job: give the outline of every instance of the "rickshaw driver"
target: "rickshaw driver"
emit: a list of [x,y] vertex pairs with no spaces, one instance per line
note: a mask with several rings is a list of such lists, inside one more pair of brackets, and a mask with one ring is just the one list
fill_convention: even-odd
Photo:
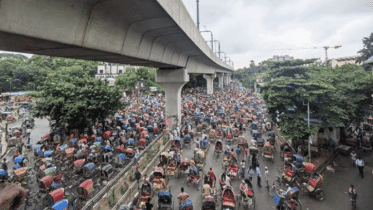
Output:
[[181,191],[181,193],[176,197],[179,199],[179,203],[181,204],[185,202],[188,197],[189,199],[189,195],[188,194],[184,192],[184,188],[182,186]]
[[200,148],[205,148],[208,144],[209,143],[207,139],[207,136],[205,136],[202,140],[201,142],[200,140]]
[[230,179],[231,174],[229,172],[226,176],[225,181],[224,189],[229,188],[231,188],[231,177]]
[[247,185],[245,181],[243,179],[240,185],[241,194],[243,194],[247,196],[248,194],[248,190],[249,190]]
[[170,159],[174,159],[175,153],[172,149],[169,153],[169,157]]
[[213,183],[214,183],[216,178],[214,173],[211,167],[208,173],[209,175],[209,176]]

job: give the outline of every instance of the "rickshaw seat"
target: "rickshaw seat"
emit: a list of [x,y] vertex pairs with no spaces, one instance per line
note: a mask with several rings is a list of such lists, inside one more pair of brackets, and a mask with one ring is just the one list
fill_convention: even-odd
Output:
[[287,170],[285,174],[286,176],[291,177],[292,177],[294,172],[290,170]]
[[309,192],[313,192],[315,189],[313,186],[309,185],[308,184],[307,189]]
[[313,179],[310,179],[309,181],[309,185],[313,186],[311,187],[316,187],[317,186],[317,182]]
[[269,150],[265,151],[264,150],[264,155],[268,155],[268,156],[272,155],[271,151],[267,151]]

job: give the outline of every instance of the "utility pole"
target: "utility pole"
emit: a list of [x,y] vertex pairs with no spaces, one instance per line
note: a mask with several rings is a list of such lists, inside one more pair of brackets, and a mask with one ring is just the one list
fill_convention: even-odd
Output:
[[200,25],[199,18],[199,0],[196,0],[197,6],[197,26],[198,30],[200,30],[200,26],[199,28]]
[[[311,140],[311,135],[309,135],[308,142],[308,155],[309,161],[307,162],[311,162],[311,144],[312,138]],[[309,106],[309,102],[308,100],[307,107],[307,111],[308,119],[307,117],[309,132],[310,130],[310,111]],[[303,105],[305,105],[304,103],[303,101]]]
[[201,31],[201,33],[206,32],[212,33],[211,34],[211,42],[210,40],[211,44],[211,48],[213,52],[213,46],[214,42],[213,37],[213,33],[211,31],[207,30],[203,31]]
[[221,54],[220,47],[220,41],[216,40],[214,40],[214,42],[218,42],[219,46],[218,44],[218,52],[217,52],[219,55],[219,59],[221,57],[220,54]]

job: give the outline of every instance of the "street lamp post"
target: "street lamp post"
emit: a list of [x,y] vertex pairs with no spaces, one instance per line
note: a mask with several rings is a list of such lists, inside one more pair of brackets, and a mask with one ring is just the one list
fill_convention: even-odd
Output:
[[199,0],[196,0],[197,6],[197,26],[198,30],[200,30],[200,26],[199,28],[200,25],[199,18]]
[[209,30],[204,30],[206,31],[201,31],[201,33],[206,32],[212,33],[211,34],[211,42],[210,40],[211,44],[211,48],[213,52],[213,42],[214,44],[213,33]]
[[225,56],[223,58],[225,59],[225,63],[227,58],[227,57],[225,52],[220,52],[223,53],[224,53]]

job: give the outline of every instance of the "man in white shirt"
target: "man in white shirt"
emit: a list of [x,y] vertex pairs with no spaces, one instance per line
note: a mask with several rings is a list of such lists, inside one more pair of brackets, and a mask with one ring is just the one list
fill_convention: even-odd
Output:
[[356,161],[356,164],[359,170],[359,176],[360,174],[363,179],[364,177],[363,171],[364,169],[364,162],[361,157],[360,155]]
[[227,187],[231,187],[231,181],[230,174],[229,172],[226,176],[225,182],[225,186]]

